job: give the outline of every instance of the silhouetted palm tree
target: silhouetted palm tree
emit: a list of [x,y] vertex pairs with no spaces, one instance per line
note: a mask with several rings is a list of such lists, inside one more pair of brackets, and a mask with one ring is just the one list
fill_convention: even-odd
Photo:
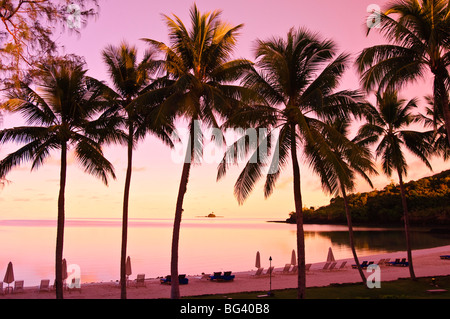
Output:
[[[292,162],[295,209],[297,220],[298,298],[305,298],[305,255],[301,192],[300,183],[300,169],[298,161],[298,148],[316,147],[316,155],[308,158],[309,164],[321,178],[322,184],[333,193],[339,185],[332,170],[340,167],[334,164],[339,161],[323,135],[324,130],[336,141],[344,142],[345,138],[325,121],[331,118],[347,116],[350,110],[357,111],[362,97],[357,91],[335,91],[346,67],[349,55],[343,54],[337,56],[334,42],[327,40],[322,40],[316,35],[304,29],[295,30],[291,29],[288,33],[286,39],[279,37],[257,42],[256,53],[258,72],[255,68],[246,75],[245,86],[255,91],[266,100],[267,104],[255,105],[244,109],[229,120],[229,126],[263,128],[268,130],[259,135],[259,142],[251,145],[245,136],[231,146],[219,168],[218,179],[224,175],[230,163],[243,157],[238,153],[252,154],[234,186],[234,194],[241,205],[253,189],[255,184],[264,174],[263,169],[268,166],[264,191],[265,198],[270,196],[274,189],[276,181],[290,158]],[[274,150],[264,151],[267,145],[276,146]],[[270,141],[276,137],[276,143]]]
[[[373,186],[368,174],[378,174],[372,160],[372,156],[370,150],[364,145],[359,145],[350,140],[342,142],[332,140],[333,136],[329,134],[324,130],[323,134],[335,154],[337,161],[338,169],[331,168],[336,175],[332,177],[337,180],[339,185],[335,191],[335,195],[342,195],[344,203],[344,207],[349,231],[349,241],[353,256],[363,283],[366,284],[366,278],[358,259],[354,242],[353,227],[347,192],[355,190],[355,180],[358,175],[362,177],[372,188]],[[334,119],[329,121],[329,125],[333,127],[345,137],[349,136],[350,120]],[[314,145],[310,145],[314,147],[305,149],[306,154],[311,152],[313,156],[320,156],[316,152]]]
[[432,142],[437,155],[444,157],[442,158],[447,161],[450,157],[450,150],[449,141],[447,137],[447,133],[442,113],[442,107],[439,105],[435,107],[435,103],[432,96],[426,96],[425,98],[429,105],[426,109],[426,115],[420,114],[417,116],[416,121],[423,123],[424,127],[432,129],[429,132],[432,137]]
[[63,299],[62,259],[63,253],[65,213],[65,194],[68,151],[72,149],[76,158],[86,172],[99,178],[107,185],[109,175],[115,178],[113,166],[103,155],[100,142],[107,142],[111,139],[115,139],[116,132],[114,127],[110,127],[106,117],[95,118],[104,106],[104,100],[101,95],[102,91],[96,84],[98,82],[86,76],[82,65],[70,61],[58,60],[41,67],[39,74],[35,76],[35,81],[41,93],[37,93],[31,86],[25,84],[10,94],[9,100],[2,106],[13,112],[22,113],[29,126],[16,127],[0,131],[0,143],[14,142],[25,143],[23,146],[0,161],[0,176],[4,176],[16,166],[26,161],[32,161],[32,170],[38,169],[54,151],[59,151],[61,160],[60,167],[60,187],[58,201],[57,231],[55,267],[56,298]]
[[446,0],[397,0],[390,3],[385,13],[380,14],[378,29],[391,44],[379,45],[364,49],[358,57],[357,62],[362,78],[363,86],[368,90],[378,87],[378,92],[382,93],[385,89],[398,89],[402,86],[416,81],[419,78],[423,78],[429,70],[434,78],[433,89],[434,102],[442,104],[442,113],[447,132],[447,137],[450,142],[450,119],[449,98],[450,78],[449,74],[450,60],[450,2]]
[[154,59],[154,54],[151,50],[146,52],[141,62],[137,63],[137,49],[125,43],[118,46],[109,46],[102,51],[103,59],[107,66],[114,89],[104,86],[103,90],[110,103],[109,115],[123,120],[126,129],[127,149],[127,166],[123,200],[122,241],[120,268],[121,298],[126,300],[126,265],[127,251],[128,213],[132,168],[133,150],[136,146],[137,142],[145,137],[147,133],[153,134],[171,147],[170,133],[172,129],[172,123],[160,122],[156,119],[158,111],[156,100],[146,99],[146,103],[138,103],[144,96],[150,94],[152,82],[151,76],[158,68],[158,61]]
[[[240,98],[245,90],[233,84],[241,75],[243,69],[248,68],[249,62],[242,59],[231,60],[230,56],[236,42],[236,38],[243,25],[231,26],[221,20],[221,11],[215,11],[201,14],[195,5],[190,9],[191,23],[191,30],[187,29],[181,20],[176,15],[172,18],[164,16],[169,29],[170,45],[146,38],[145,41],[165,54],[165,64],[166,76],[158,81],[160,89],[167,97],[162,104],[162,108],[169,118],[171,113],[185,119],[189,122],[189,144],[186,151],[178,194],[175,213],[171,257],[171,278],[178,279],[178,257],[179,237],[183,207],[183,202],[187,187],[192,160],[201,154],[201,147],[195,147],[202,145],[202,129],[200,122],[211,127],[219,128],[221,120],[227,118],[240,104]],[[172,280],[171,287],[171,298],[180,298],[178,280]]]
[[412,279],[415,279],[411,249],[409,225],[409,217],[406,194],[403,179],[407,174],[407,163],[403,152],[403,148],[407,149],[425,163],[427,167],[431,170],[431,166],[427,158],[432,154],[433,148],[430,142],[430,136],[429,132],[419,132],[406,129],[415,119],[415,115],[411,112],[416,107],[416,98],[408,101],[398,98],[397,92],[391,91],[387,91],[382,95],[377,93],[377,107],[371,106],[366,108],[368,123],[364,124],[360,129],[357,136],[357,140],[361,143],[365,145],[377,144],[376,151],[376,157],[382,159],[382,168],[384,173],[388,176],[392,175],[393,169],[397,172],[399,180],[403,212],[407,251],[410,275]]

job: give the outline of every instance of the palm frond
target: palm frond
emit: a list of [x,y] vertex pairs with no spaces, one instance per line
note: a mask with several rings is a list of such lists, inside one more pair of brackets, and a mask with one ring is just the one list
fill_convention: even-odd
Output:
[[273,193],[275,186],[276,182],[281,174],[284,168],[287,164],[290,156],[291,140],[292,138],[296,138],[296,136],[291,136],[291,131],[288,125],[284,125],[281,129],[276,143],[275,148],[272,152],[272,160],[268,169],[268,173],[266,175],[266,179],[264,187],[264,197],[267,198]]
[[108,176],[112,176],[114,180],[116,178],[113,166],[104,156],[100,146],[98,143],[81,135],[76,135],[77,142],[75,148],[75,155],[77,159],[81,165],[87,173],[96,177],[100,178],[105,185],[108,185]]

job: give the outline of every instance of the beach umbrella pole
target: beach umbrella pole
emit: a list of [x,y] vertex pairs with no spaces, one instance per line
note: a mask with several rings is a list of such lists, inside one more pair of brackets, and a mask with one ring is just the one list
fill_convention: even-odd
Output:
[[270,271],[269,272],[269,291],[267,295],[269,296],[273,296],[273,294],[271,288],[271,277],[272,273],[271,266],[272,258],[270,255],[269,260],[269,265],[270,263],[269,267]]

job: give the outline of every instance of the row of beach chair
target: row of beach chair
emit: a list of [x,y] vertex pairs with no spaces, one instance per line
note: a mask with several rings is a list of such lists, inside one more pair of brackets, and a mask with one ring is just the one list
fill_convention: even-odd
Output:
[[[186,274],[181,274],[179,275],[178,276],[179,284],[181,285],[188,284],[189,280],[190,279],[186,278]],[[165,278],[161,279],[160,278],[160,283],[163,284],[169,284],[169,286],[172,282],[171,277],[171,275],[167,275]]]
[[262,267],[258,268],[253,276],[258,276],[256,277],[264,276],[268,276],[272,274],[273,274],[274,268],[274,266],[270,266],[264,273],[264,267]]
[[[365,269],[369,266],[374,264],[379,266],[390,265],[391,265],[390,258],[382,258],[384,259],[380,259],[376,264],[374,261],[368,261],[366,260],[361,263],[361,268]],[[357,269],[358,268],[356,264],[352,264],[352,268],[355,269]]]
[[222,274],[222,272],[214,272],[212,276],[210,276],[210,280],[213,281],[225,282],[232,281],[234,280],[235,276],[235,275],[230,274],[232,273],[231,271],[227,271]]
[[[320,269],[323,270],[327,270],[342,269],[346,266],[347,262],[348,261],[343,261],[338,267],[338,262],[326,262],[322,268]],[[282,274],[297,274],[298,270],[298,265],[287,264],[286,263],[284,267],[281,271]],[[255,271],[257,272],[253,275],[255,276],[265,276],[269,275],[273,273],[274,268],[273,266],[269,268],[268,268],[264,274],[263,272],[264,268],[260,268]],[[309,263],[305,265],[305,271],[309,271],[312,265],[313,264]]]
[[322,268],[322,270],[327,270],[342,269],[346,266],[347,262],[348,261],[342,261],[340,265],[338,266],[337,267],[338,262],[334,261],[335,262],[326,262]]
[[400,260],[400,258],[396,258],[398,259],[395,259],[395,261],[384,263],[388,266],[394,266],[407,267],[409,263],[406,260],[406,258],[404,258]]
[[[39,292],[49,292],[55,289],[56,286],[54,282],[53,286],[50,285],[50,280],[48,279],[42,279],[40,283],[39,290]],[[75,285],[76,281],[76,280],[74,277],[72,280],[72,285],[68,286],[65,284],[64,283],[63,289],[65,289],[70,292],[75,291],[77,291],[81,293],[81,288],[79,285]]]
[[[376,264],[372,261],[363,261],[361,264],[361,268],[365,269],[369,266],[374,264],[380,266],[394,266],[405,267],[409,264],[406,260],[406,258],[401,258],[403,259],[398,258],[393,261],[390,261],[390,257],[385,259],[380,259]],[[353,269],[357,269],[357,265],[353,263],[352,267]]]

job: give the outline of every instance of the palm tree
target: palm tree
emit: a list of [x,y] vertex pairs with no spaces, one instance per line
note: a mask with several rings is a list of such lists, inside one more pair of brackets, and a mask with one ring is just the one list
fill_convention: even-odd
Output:
[[[348,191],[353,191],[355,187],[355,181],[356,175],[360,175],[363,179],[367,181],[372,188],[373,186],[368,174],[378,174],[372,160],[372,156],[370,151],[366,145],[359,145],[353,141],[348,140],[343,143],[337,143],[332,140],[333,136],[324,131],[323,134],[327,139],[329,144],[335,155],[340,169],[336,169],[332,168],[336,175],[332,177],[338,181],[339,187],[336,188],[335,195],[342,195],[344,203],[344,207],[349,231],[349,241],[353,256],[363,283],[366,284],[366,278],[358,259],[354,242],[353,228],[350,209],[347,194]],[[350,122],[348,120],[334,119],[327,123],[333,127],[345,137],[349,135]],[[305,149],[306,153],[313,153],[307,156],[320,156],[319,154],[315,154],[316,148]]]
[[387,91],[382,95],[376,93],[377,103],[377,107],[371,106],[367,108],[367,116],[368,122],[361,127],[358,133],[357,140],[364,145],[378,144],[376,148],[376,158],[382,158],[382,166],[383,172],[390,177],[395,169],[399,179],[401,198],[402,202],[407,251],[410,275],[413,280],[415,279],[411,249],[409,225],[409,217],[406,194],[403,179],[407,174],[407,163],[402,148],[404,147],[426,164],[431,171],[431,166],[427,158],[434,151],[430,142],[430,136],[429,132],[419,132],[412,130],[408,130],[407,126],[411,124],[415,119],[415,115],[411,112],[416,107],[416,98],[408,101],[398,98],[396,91]]
[[155,135],[168,145],[172,145],[169,135],[172,128],[170,123],[156,121],[157,106],[149,104],[150,102],[143,104],[138,102],[147,93],[151,92],[151,74],[156,71],[158,67],[158,63],[154,58],[154,52],[150,51],[146,52],[141,62],[137,63],[137,49],[124,42],[118,46],[111,45],[104,49],[102,53],[104,61],[107,65],[110,77],[113,83],[114,89],[104,86],[103,89],[111,102],[109,110],[110,116],[114,116],[118,118],[122,118],[126,128],[127,152],[127,166],[125,182],[123,203],[122,236],[122,241],[120,267],[121,299],[126,299],[126,265],[127,251],[128,213],[132,168],[133,151],[138,141],[144,138],[148,132]]
[[382,93],[386,89],[398,89],[403,85],[411,83],[425,76],[430,70],[434,78],[433,89],[433,95],[436,106],[440,102],[447,133],[447,137],[450,142],[450,119],[449,98],[450,78],[449,74],[450,56],[450,4],[449,0],[396,0],[390,4],[385,13],[380,14],[380,20],[379,29],[383,36],[392,44],[378,45],[364,49],[358,57],[357,62],[362,78],[363,86],[368,90],[378,87],[378,92]]
[[[305,253],[302,208],[303,204],[300,185],[300,170],[297,151],[299,147],[316,147],[316,155],[308,158],[310,166],[320,175],[323,185],[332,192],[338,187],[337,180],[332,178],[331,166],[339,170],[339,165],[333,165],[339,160],[323,136],[323,130],[327,131],[337,141],[343,142],[345,138],[326,122],[327,118],[346,117],[350,110],[357,111],[361,97],[359,92],[346,90],[335,91],[346,67],[349,55],[343,54],[336,56],[334,42],[327,40],[321,40],[318,36],[304,29],[295,30],[291,29],[285,38],[273,38],[267,41],[257,41],[256,54],[258,71],[254,69],[248,72],[244,80],[245,86],[255,91],[267,101],[267,103],[244,108],[229,120],[229,126],[265,128],[259,138],[260,142],[253,146],[241,138],[231,146],[219,168],[218,179],[226,173],[227,168],[234,158],[227,154],[235,154],[234,161],[243,158],[238,152],[253,153],[237,180],[234,188],[234,192],[239,204],[243,203],[253,189],[255,184],[262,175],[264,167],[269,167],[264,188],[265,197],[270,196],[274,189],[276,181],[290,156],[292,162],[295,209],[297,220],[298,298],[305,298]],[[275,150],[262,151],[267,145],[275,146]],[[270,141],[276,137],[276,143]]]
[[105,118],[93,119],[104,106],[100,88],[95,85],[96,81],[87,77],[82,65],[69,61],[59,60],[47,65],[43,65],[35,79],[41,93],[37,93],[28,85],[22,84],[20,88],[11,93],[3,107],[13,112],[21,113],[30,125],[0,130],[0,143],[14,142],[25,143],[23,146],[0,161],[0,176],[4,176],[16,166],[26,161],[32,161],[31,170],[38,169],[53,152],[59,149],[61,158],[60,169],[60,185],[58,201],[57,231],[55,265],[56,298],[63,299],[63,289],[62,266],[65,214],[65,194],[68,151],[72,149],[76,158],[87,173],[99,178],[107,185],[109,175],[115,178],[113,166],[103,155],[100,142],[108,142],[114,135],[114,127],[110,129]]
[[[178,278],[178,257],[179,237],[183,207],[183,202],[187,187],[192,159],[201,154],[201,148],[195,147],[202,144],[202,135],[200,122],[211,127],[219,128],[220,122],[231,114],[240,104],[240,98],[245,90],[233,84],[240,77],[243,69],[248,68],[249,62],[242,59],[231,60],[230,56],[236,42],[236,38],[243,25],[231,26],[221,20],[221,11],[215,11],[201,14],[195,5],[190,9],[191,23],[191,30],[187,29],[183,23],[175,14],[173,18],[164,15],[169,30],[170,46],[158,41],[148,39],[144,40],[165,55],[165,69],[167,73],[165,77],[159,80],[160,87],[165,88],[164,93],[167,97],[162,104],[162,108],[166,114],[171,114],[186,119],[189,123],[189,144],[186,151],[176,205],[172,243],[171,262],[171,278]],[[171,298],[180,298],[178,280],[173,280],[171,286]]]
[[432,96],[426,96],[425,98],[429,106],[426,109],[426,115],[420,114],[417,116],[416,121],[423,123],[424,127],[432,129],[428,132],[433,138],[432,142],[435,150],[438,155],[442,156],[444,160],[448,160],[450,157],[450,150],[449,141],[447,137],[447,133],[442,113],[442,107],[438,104],[435,108],[435,102]]

